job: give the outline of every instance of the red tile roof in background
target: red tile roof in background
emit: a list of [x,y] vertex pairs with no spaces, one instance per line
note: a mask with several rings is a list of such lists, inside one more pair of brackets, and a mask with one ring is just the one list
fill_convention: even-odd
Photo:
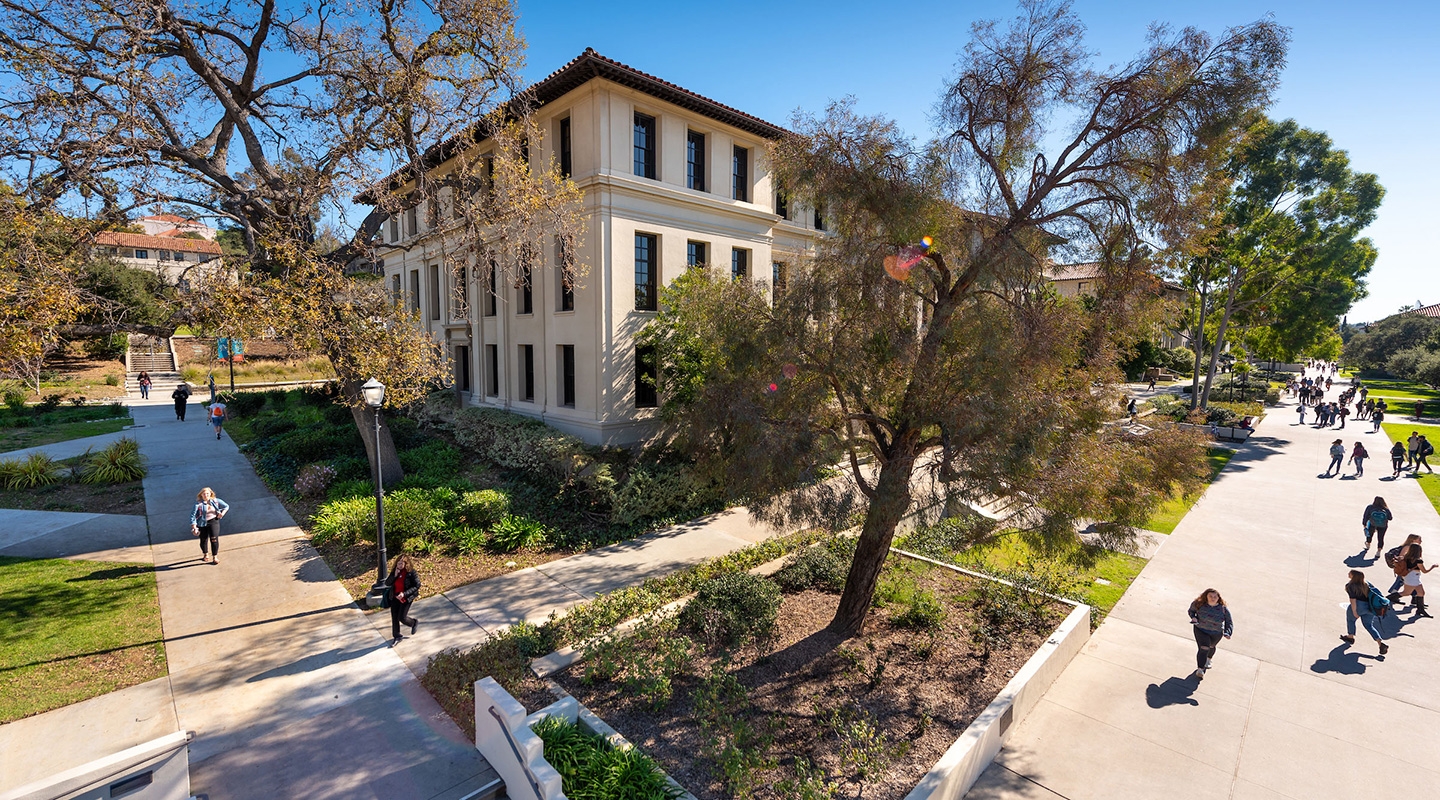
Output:
[[1414,313],[1429,317],[1440,317],[1440,303],[1438,303],[1414,309],[1409,313]]
[[220,245],[212,241],[201,239],[178,238],[171,236],[154,236],[142,234],[115,232],[102,232],[96,236],[96,244],[102,246],[148,249],[163,249],[175,251],[203,253],[219,256],[222,252]]

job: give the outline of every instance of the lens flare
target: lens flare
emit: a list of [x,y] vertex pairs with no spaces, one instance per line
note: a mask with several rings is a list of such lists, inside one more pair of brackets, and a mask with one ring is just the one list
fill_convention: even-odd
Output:
[[887,256],[884,260],[885,271],[895,280],[902,282],[908,279],[911,269],[924,258],[925,249],[912,246],[907,246],[901,248],[898,256]]
[[921,242],[921,247],[928,250],[932,246],[933,242],[932,236],[926,236],[922,237]]
[[768,386],[768,391],[773,393],[778,391],[778,386],[774,383],[770,383]]
[[782,366],[782,375],[787,379],[794,379],[798,373],[798,367],[792,363],[788,363]]

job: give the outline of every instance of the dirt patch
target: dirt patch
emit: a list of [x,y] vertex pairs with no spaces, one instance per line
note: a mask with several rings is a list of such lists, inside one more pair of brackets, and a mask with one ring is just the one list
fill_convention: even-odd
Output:
[[[566,557],[578,551],[564,550],[522,551],[500,555],[485,553],[456,556],[439,554],[425,555],[409,555],[422,581],[421,598],[441,593],[449,589]],[[327,543],[315,547],[352,597],[357,600],[364,597],[375,581],[377,552],[374,542],[362,542],[350,545]],[[399,551],[389,548],[388,555],[392,561]]]
[[[124,386],[125,369],[123,359],[95,358],[85,355],[78,345],[72,344],[68,349],[47,359],[42,374],[41,389],[38,394],[34,392],[35,387],[33,381],[26,384],[30,401],[37,401],[43,397],[57,394],[66,400],[75,397],[83,397],[89,400],[124,397],[126,393]],[[116,381],[114,386],[107,384],[107,378]]]
[[109,485],[92,485],[68,482],[29,489],[0,489],[0,507],[16,509],[135,515],[145,515],[146,509],[142,480]]
[[[784,597],[777,634],[768,652],[749,645],[733,653],[700,653],[673,681],[673,697],[658,709],[614,681],[584,684],[584,661],[557,677],[562,686],[662,765],[665,770],[701,800],[721,800],[752,789],[755,797],[801,796],[797,787],[808,779],[811,790],[828,787],[837,793],[807,795],[902,799],[1031,656],[1069,609],[1048,603],[1026,628],[995,636],[994,619],[982,607],[995,599],[978,590],[978,582],[956,572],[910,563],[904,568],[920,589],[934,594],[945,608],[938,627],[923,631],[901,626],[906,608],[899,603],[873,610],[865,634],[848,640],[826,630],[838,604],[838,596],[811,590]],[[642,644],[634,658],[652,664],[675,638],[663,632]],[[714,703],[729,674],[744,690],[738,701]]]
[[[174,337],[173,344],[178,365],[197,364],[204,366],[224,364],[217,359],[217,339],[212,337]],[[284,342],[264,339],[243,339],[242,343],[246,363],[254,361],[282,361],[307,357],[307,353]]]

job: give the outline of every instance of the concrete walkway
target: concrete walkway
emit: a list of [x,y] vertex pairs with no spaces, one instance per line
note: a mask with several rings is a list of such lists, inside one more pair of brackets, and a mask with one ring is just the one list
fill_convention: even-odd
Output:
[[[1440,797],[1440,624],[1404,613],[1385,621],[1391,652],[1383,660],[1364,633],[1352,648],[1337,639],[1344,629],[1346,571],[1357,567],[1384,590],[1393,578],[1383,563],[1360,557],[1362,510],[1376,494],[1384,496],[1395,514],[1388,538],[1397,544],[1410,532],[1440,537],[1440,517],[1413,480],[1389,480],[1388,443],[1363,420],[1340,431],[1298,426],[1292,402],[1270,414],[1150,562],[1084,649],[1021,725],[967,797],[1045,800],[1182,800],[1370,797],[1382,786],[1411,797]],[[1235,615],[1235,637],[1223,643],[1204,682],[1192,681],[1195,647],[1186,614],[1188,603],[1208,586],[1219,589]],[[1321,478],[1334,438],[1363,441],[1372,456],[1365,477]]]
[[[228,437],[218,442],[193,403],[189,422],[176,423],[169,402],[135,406],[136,436],[151,468],[145,482],[150,547],[155,565],[169,672],[168,677],[0,726],[0,789],[15,787],[178,729],[196,732],[190,751],[193,792],[215,798],[334,797],[357,798],[461,798],[496,781],[495,774],[367,620]],[[203,564],[187,520],[197,490],[211,485],[232,507],[223,525],[220,565]],[[12,547],[37,538],[16,536]]]

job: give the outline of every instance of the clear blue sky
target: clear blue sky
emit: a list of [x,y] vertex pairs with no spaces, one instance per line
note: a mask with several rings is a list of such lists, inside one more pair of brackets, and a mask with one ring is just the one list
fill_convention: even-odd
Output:
[[[1012,2],[752,2],[705,3],[518,0],[522,27],[530,45],[526,77],[536,81],[591,46],[604,55],[783,126],[797,108],[819,112],[829,100],[854,95],[862,112],[888,115],[918,139],[931,135],[930,111],[976,19],[1013,17],[1017,8]],[[1440,224],[1432,208],[1433,186],[1440,181],[1434,142],[1440,135],[1440,3],[1416,0],[1236,2],[1141,2],[1137,0],[1076,0],[1075,9],[1087,27],[1087,41],[1103,64],[1127,61],[1142,46],[1148,24],[1155,21],[1216,31],[1270,14],[1292,30],[1293,41],[1274,115],[1329,133],[1338,147],[1349,151],[1355,169],[1377,173],[1388,195],[1368,234],[1379,248],[1379,260],[1369,279],[1370,296],[1351,309],[1350,321],[1378,320],[1410,302],[1440,303],[1440,261],[1435,240]]]

